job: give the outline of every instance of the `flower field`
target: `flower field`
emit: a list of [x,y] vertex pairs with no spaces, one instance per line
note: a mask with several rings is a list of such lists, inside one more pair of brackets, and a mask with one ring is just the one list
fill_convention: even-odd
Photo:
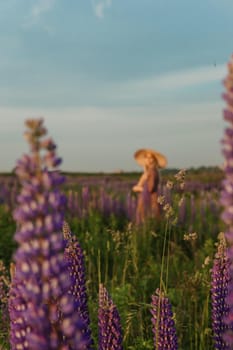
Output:
[[[142,224],[135,224],[135,215],[137,199],[132,189],[138,178],[138,173],[102,174],[62,174],[59,170],[61,159],[57,156],[56,145],[49,137],[41,119],[26,120],[25,137],[29,145],[29,152],[18,160],[13,174],[1,174],[0,182],[0,349],[27,349],[31,350],[50,349],[68,350],[95,349],[107,350],[114,349],[157,349],[207,350],[212,349],[230,349],[233,342],[232,329],[232,179],[232,127],[227,128],[223,140],[226,163],[224,169],[212,168],[162,170],[158,200],[163,214],[160,220],[148,219]],[[227,93],[225,97],[228,108],[224,113],[225,120],[232,123],[232,65],[229,65],[229,76],[226,80]]]
[[[122,332],[122,342],[125,349],[155,349],[152,318],[152,295],[156,295],[156,290],[161,289],[169,299],[172,306],[174,325],[177,335],[179,349],[213,349],[213,333],[211,323],[211,271],[217,249],[218,235],[223,229],[223,224],[220,219],[219,191],[223,174],[221,170],[216,168],[190,169],[185,174],[184,184],[177,179],[178,169],[161,173],[160,195],[163,217],[160,223],[149,220],[144,224],[139,226],[134,223],[135,219],[136,198],[131,189],[139,174],[85,174],[65,174],[66,181],[62,188],[67,198],[65,219],[80,244],[84,257],[86,288],[91,332],[94,344],[94,348],[98,349],[98,326],[99,284],[105,286],[119,313]],[[19,187],[16,177],[10,176],[1,176],[1,259],[6,269],[1,272],[7,283],[1,285],[6,297],[2,299],[1,340],[6,349],[9,342],[9,322],[4,311],[6,307],[7,292],[10,280],[9,271],[10,264],[17,245],[14,239],[16,225],[12,216]]]

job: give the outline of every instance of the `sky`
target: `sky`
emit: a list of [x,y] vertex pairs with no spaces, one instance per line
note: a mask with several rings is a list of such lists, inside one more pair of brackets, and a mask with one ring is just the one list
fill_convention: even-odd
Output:
[[25,128],[24,121],[29,118],[43,118],[49,134],[57,145],[58,154],[63,160],[61,168],[66,171],[93,172],[136,171],[140,169],[132,156],[138,148],[152,148],[166,155],[169,168],[185,168],[205,166],[221,166],[223,162],[221,145],[225,124],[222,114],[225,105],[222,99],[223,81],[227,73],[227,64],[233,52],[232,0],[72,0],[0,0],[0,172],[11,171],[20,157],[29,150],[23,135]]

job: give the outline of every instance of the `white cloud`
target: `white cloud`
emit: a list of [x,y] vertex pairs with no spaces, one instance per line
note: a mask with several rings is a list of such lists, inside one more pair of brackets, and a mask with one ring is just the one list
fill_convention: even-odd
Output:
[[147,79],[138,80],[126,82],[122,84],[126,87],[132,87],[137,90],[146,91],[153,89],[154,90],[169,90],[173,90],[178,89],[210,83],[217,81],[221,82],[227,73],[227,65],[220,65],[216,66],[215,65],[211,66],[204,66],[196,68],[189,69],[171,72],[151,77]]
[[161,88],[181,88],[208,83],[215,81],[220,81],[225,77],[227,70],[226,65],[221,65],[217,66],[213,65],[214,66],[205,66],[191,69],[172,72],[161,76],[160,76],[152,82]]
[[[22,103],[37,106],[41,104],[49,106],[67,105],[71,106],[100,105],[110,105],[114,106],[126,105],[131,106],[135,105],[162,104],[166,101],[166,103],[177,103],[187,98],[190,101],[196,101],[205,99],[210,101],[215,100],[222,101],[221,96],[221,91],[225,90],[222,84],[222,80],[227,76],[227,65],[224,64],[210,67],[204,66],[196,68],[170,72],[152,76],[147,78],[118,81],[101,81],[101,82],[89,80],[83,81],[81,75],[79,79],[82,83],[78,85],[74,82],[62,85],[59,83],[62,76],[54,76],[47,82],[46,86],[41,85],[41,80],[36,77],[38,79],[38,83],[32,86],[28,83],[24,89],[20,89],[19,85],[6,88],[5,85],[0,86],[0,101],[2,105],[13,104]],[[0,73],[4,74],[4,69],[12,69],[8,62],[0,60]],[[24,69],[24,62],[16,63],[17,69]]]
[[[29,14],[25,19],[25,21],[23,25],[25,28],[30,27],[38,22],[42,15],[50,11],[51,11],[55,4],[55,1],[57,0],[39,0],[35,1],[33,6]],[[43,29],[50,34],[54,31],[48,26],[44,26],[44,28]]]
[[33,18],[37,18],[41,16],[40,15],[51,10],[53,7],[55,3],[55,0],[39,0],[33,7],[31,13],[31,15]]
[[105,11],[105,10],[111,6],[112,2],[111,0],[106,0],[96,1],[94,0],[92,3],[93,9],[96,16],[101,19],[104,17]]

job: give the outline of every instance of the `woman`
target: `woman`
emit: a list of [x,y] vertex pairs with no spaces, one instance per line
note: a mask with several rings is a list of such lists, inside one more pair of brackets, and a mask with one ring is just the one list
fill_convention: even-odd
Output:
[[138,198],[136,214],[136,222],[139,223],[144,222],[146,217],[154,217],[159,220],[160,216],[160,210],[158,202],[158,193],[159,177],[159,173],[158,168],[164,168],[167,163],[167,159],[162,154],[150,149],[140,149],[133,155],[138,163],[144,167],[144,171],[137,184],[133,187],[133,191],[138,193]]

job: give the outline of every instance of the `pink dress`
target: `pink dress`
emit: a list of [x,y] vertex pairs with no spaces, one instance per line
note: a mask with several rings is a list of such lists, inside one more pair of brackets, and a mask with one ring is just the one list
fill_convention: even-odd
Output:
[[150,217],[154,217],[158,219],[160,218],[160,209],[158,203],[158,193],[159,177],[159,173],[157,168],[149,168],[151,169],[147,170],[145,179],[142,185],[143,187],[143,191],[139,193],[136,214],[136,222],[139,223],[144,222],[146,218]]

